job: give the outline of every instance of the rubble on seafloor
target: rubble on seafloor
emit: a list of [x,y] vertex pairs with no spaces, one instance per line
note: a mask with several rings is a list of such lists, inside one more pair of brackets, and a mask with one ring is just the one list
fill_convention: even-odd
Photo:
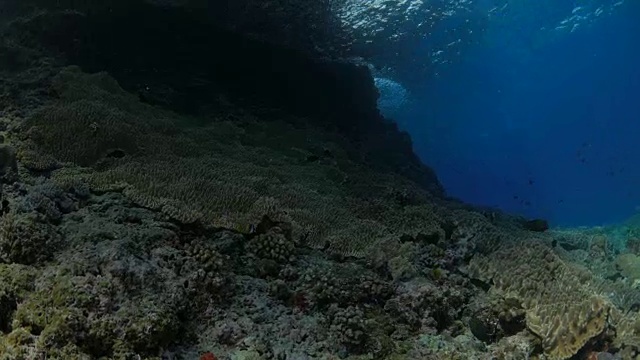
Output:
[[[616,228],[533,231],[526,220],[485,209],[478,209],[444,197],[423,170],[399,174],[369,155],[374,151],[337,130],[282,111],[278,115],[215,98],[208,118],[200,119],[146,103],[124,89],[107,73],[86,73],[76,66],[64,66],[27,48],[5,48],[4,53],[14,53],[15,65],[2,71],[1,123],[2,215],[0,222],[0,359],[572,359],[635,359],[640,351],[640,245],[640,224],[633,221]],[[390,148],[385,152],[394,160],[405,155]]]

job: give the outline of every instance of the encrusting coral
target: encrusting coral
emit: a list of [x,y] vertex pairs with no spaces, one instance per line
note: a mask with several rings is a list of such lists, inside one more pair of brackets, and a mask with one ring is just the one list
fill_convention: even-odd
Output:
[[474,258],[469,266],[472,276],[479,278],[492,284],[492,291],[504,299],[512,299],[525,310],[527,328],[541,339],[543,348],[548,356],[553,359],[566,359],[574,355],[593,339],[603,335],[608,327],[626,327],[625,322],[617,322],[610,317],[611,312],[619,311],[611,301],[603,295],[599,295],[599,280],[584,269],[564,262],[546,245],[534,240],[506,244],[499,250],[488,256],[479,256]]

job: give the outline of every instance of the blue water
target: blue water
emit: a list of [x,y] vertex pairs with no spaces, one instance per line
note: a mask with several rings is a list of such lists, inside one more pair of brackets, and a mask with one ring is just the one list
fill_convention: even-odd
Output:
[[482,42],[465,50],[463,59],[440,69],[439,74],[421,84],[409,108],[395,119],[412,134],[416,150],[424,161],[435,168],[449,195],[471,203],[492,206],[530,217],[546,218],[554,226],[600,225],[620,222],[634,214],[640,205],[640,3],[623,5],[619,11],[577,31],[552,38],[534,38],[532,29],[522,29],[522,22],[514,22],[512,31],[488,30]]

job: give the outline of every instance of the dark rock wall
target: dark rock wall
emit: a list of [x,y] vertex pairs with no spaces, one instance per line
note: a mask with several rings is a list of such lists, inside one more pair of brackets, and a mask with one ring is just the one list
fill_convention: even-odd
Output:
[[281,118],[283,114],[294,115],[293,119],[305,118],[326,129],[343,134],[359,148],[361,160],[381,170],[402,173],[437,194],[442,194],[442,189],[433,172],[421,163],[413,152],[410,137],[381,116],[377,108],[377,90],[367,67],[345,62],[319,59],[302,52],[255,39],[218,26],[207,14],[180,7],[161,7],[134,1],[127,4],[94,7],[87,11],[50,10],[38,12],[13,23],[5,33],[32,47],[40,47],[71,64],[79,65],[87,72],[108,71],[125,89],[139,94],[141,100],[164,106],[183,113],[202,115],[210,111],[213,100],[222,95],[237,104],[265,113],[260,119],[268,120],[270,116]]
[[2,0],[0,3],[6,11],[13,13],[17,10],[34,9],[60,10],[65,9],[73,9],[84,12],[94,12],[120,8],[135,7],[142,3],[156,7],[173,10],[179,9],[201,15],[221,27],[261,40],[300,50],[310,54],[334,57],[346,54],[349,45],[348,34],[341,30],[336,9],[345,0],[143,0],[29,0]]

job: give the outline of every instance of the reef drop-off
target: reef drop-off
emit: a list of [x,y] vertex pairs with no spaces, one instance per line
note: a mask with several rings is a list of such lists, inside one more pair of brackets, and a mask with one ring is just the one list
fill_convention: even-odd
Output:
[[526,220],[487,209],[480,209],[446,198],[434,173],[414,156],[409,137],[377,113],[375,84],[366,67],[308,56],[292,50],[241,36],[197,20],[180,8],[148,8],[146,14],[51,10],[23,13],[3,29],[1,82],[2,90],[2,216],[0,222],[0,359],[491,359],[587,359],[604,354],[632,360],[638,350],[638,223],[630,222],[625,229],[558,230],[532,229]]

